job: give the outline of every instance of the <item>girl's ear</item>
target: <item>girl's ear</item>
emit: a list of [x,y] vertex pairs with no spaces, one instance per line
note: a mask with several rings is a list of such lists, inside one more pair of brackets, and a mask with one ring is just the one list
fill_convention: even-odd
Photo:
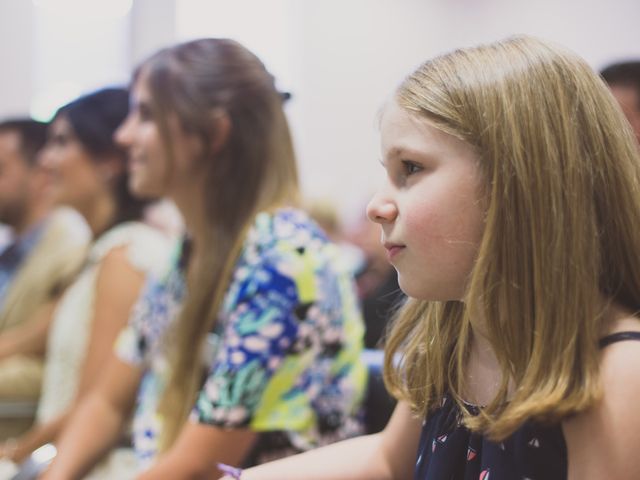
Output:
[[220,108],[216,108],[211,113],[211,135],[208,144],[209,152],[215,155],[223,149],[229,138],[232,126],[231,121],[226,111]]

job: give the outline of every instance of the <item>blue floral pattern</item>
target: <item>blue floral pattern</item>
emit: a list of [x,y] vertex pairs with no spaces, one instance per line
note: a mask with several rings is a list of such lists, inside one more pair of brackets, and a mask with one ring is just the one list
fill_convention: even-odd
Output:
[[[225,297],[219,320],[207,340],[208,374],[192,412],[190,421],[228,428],[249,428],[261,434],[248,463],[257,463],[362,433],[359,410],[366,383],[366,369],[361,360],[363,326],[352,278],[338,250],[303,212],[293,209],[283,209],[273,213],[259,213],[248,234]],[[160,280],[147,285],[146,292],[136,306],[129,325],[119,338],[117,349],[122,360],[149,366],[140,390],[138,407],[134,423],[134,445],[143,462],[149,462],[157,453],[157,437],[162,424],[156,408],[167,377],[166,342],[186,291],[183,274],[179,266],[181,255],[177,250],[173,268]]]

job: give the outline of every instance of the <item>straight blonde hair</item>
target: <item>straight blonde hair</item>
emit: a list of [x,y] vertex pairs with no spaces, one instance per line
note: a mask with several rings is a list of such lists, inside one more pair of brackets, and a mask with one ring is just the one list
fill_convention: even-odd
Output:
[[[609,301],[637,312],[640,308],[640,158],[633,134],[608,88],[583,60],[565,49],[531,37],[521,36],[483,46],[455,51],[424,63],[399,86],[395,97],[401,107],[473,146],[478,154],[486,209],[485,230],[464,300],[457,302],[427,302],[410,299],[399,312],[386,347],[385,383],[394,395],[409,402],[422,416],[438,408],[444,396],[449,395],[460,405],[467,427],[501,441],[528,420],[552,424],[592,406],[601,394],[599,382],[599,340],[606,331],[605,309]],[[466,412],[463,397],[467,353],[472,333],[470,318],[482,318],[502,372],[502,381],[494,398],[476,417]]]

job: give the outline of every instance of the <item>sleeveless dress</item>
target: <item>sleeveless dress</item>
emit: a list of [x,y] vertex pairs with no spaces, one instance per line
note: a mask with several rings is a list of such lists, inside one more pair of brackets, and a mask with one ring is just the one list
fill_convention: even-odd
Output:
[[[64,293],[55,310],[48,341],[41,398],[38,407],[37,422],[43,423],[53,420],[67,409],[75,397],[91,333],[98,272],[102,260],[114,249],[126,247],[127,259],[136,270],[151,278],[160,273],[170,258],[171,242],[160,232],[140,222],[124,222],[107,231],[97,239],[90,250],[86,264],[74,282]],[[134,478],[137,466],[132,450],[127,448],[117,448],[85,478],[92,480],[128,480]]]
[[[434,412],[423,425],[417,455],[414,480],[565,480],[567,476],[567,450],[565,440],[560,425],[544,426],[528,421],[503,442],[492,442],[480,434],[471,432],[461,423],[462,413],[453,399],[445,397],[441,407]],[[618,332],[600,339],[601,348],[615,342],[629,340],[640,340],[640,332]],[[465,408],[472,414],[479,411],[477,406],[466,404]]]

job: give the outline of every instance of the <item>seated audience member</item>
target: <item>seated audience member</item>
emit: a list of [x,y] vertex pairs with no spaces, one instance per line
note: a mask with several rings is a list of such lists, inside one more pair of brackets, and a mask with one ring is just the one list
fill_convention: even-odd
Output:
[[358,414],[366,382],[366,369],[361,360],[363,327],[352,278],[342,267],[339,250],[298,206],[297,168],[280,92],[274,87],[274,80],[257,57],[233,40],[201,39],[164,49],[142,64],[134,74],[130,115],[118,133],[118,140],[129,149],[131,160],[131,188],[138,193],[173,199],[185,220],[188,237],[163,281],[149,283],[116,347],[117,355],[106,367],[95,389],[84,399],[58,444],[58,455],[44,476],[47,480],[78,478],[115,442],[138,397],[132,440],[140,462],[139,480],[215,478],[217,461],[252,464],[302,451],[362,432]]
[[640,60],[616,63],[608,66],[601,71],[601,75],[608,84],[611,91],[621,107],[634,132],[639,144],[640,144]]
[[[0,122],[0,222],[12,228],[12,239],[0,254],[0,401],[37,400],[42,380],[42,344],[27,346],[17,356],[9,354],[23,329],[35,329],[33,320],[49,307],[80,267],[84,259],[90,238],[90,232],[81,216],[69,208],[53,208],[48,176],[37,163],[36,158],[46,139],[46,124],[27,119],[16,119]],[[5,438],[3,430],[4,424],[0,419],[0,437]]]
[[[37,447],[55,440],[78,403],[102,375],[105,361],[112,350],[115,338],[126,324],[131,309],[147,276],[160,271],[170,258],[169,242],[159,232],[140,222],[147,202],[133,197],[128,190],[129,173],[125,151],[114,143],[114,132],[127,115],[129,98],[126,89],[109,88],[83,96],[59,109],[49,128],[47,143],[40,156],[40,163],[53,177],[53,195],[58,204],[71,206],[82,214],[90,228],[94,240],[83,268],[46,317],[39,320],[38,341],[47,345],[44,378],[36,425],[18,440],[4,445],[4,454],[18,463]],[[125,478],[121,468],[127,460],[125,452],[99,472],[100,478]]]

